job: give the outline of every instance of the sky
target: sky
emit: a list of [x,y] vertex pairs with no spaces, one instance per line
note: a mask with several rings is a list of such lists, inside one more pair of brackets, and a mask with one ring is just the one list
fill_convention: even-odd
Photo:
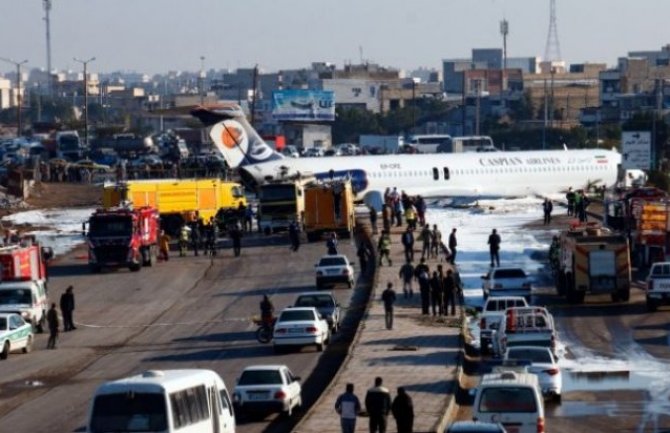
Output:
[[[508,57],[543,56],[549,27],[549,0],[213,0],[51,0],[52,67],[62,70],[76,70],[82,67],[72,59],[97,57],[89,66],[91,72],[131,71],[155,73],[179,70],[199,71],[203,55],[206,69],[250,67],[257,64],[264,72],[307,67],[315,60],[338,64],[368,62],[410,70],[420,67],[441,68],[441,59],[470,57],[471,49],[503,47],[498,24],[504,18],[509,21]],[[617,58],[637,50],[657,50],[670,41],[670,0],[556,0],[558,38],[563,59],[570,63],[597,62],[615,65]],[[28,61],[27,67],[46,68],[46,47],[42,0],[0,0],[0,57]],[[0,62],[0,71],[12,70],[12,65]]]

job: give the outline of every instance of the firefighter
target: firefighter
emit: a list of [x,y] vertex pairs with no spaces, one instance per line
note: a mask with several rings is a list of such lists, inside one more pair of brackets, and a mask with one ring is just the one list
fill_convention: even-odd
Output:
[[188,249],[188,245],[190,237],[190,229],[184,222],[180,228],[179,237],[179,247],[180,257],[184,257],[186,254]]
[[161,230],[159,241],[159,256],[161,260],[168,261],[169,259],[169,247],[170,237],[166,234],[164,230]]

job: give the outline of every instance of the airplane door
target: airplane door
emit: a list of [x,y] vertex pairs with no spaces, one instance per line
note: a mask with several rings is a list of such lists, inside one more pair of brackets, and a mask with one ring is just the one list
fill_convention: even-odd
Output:
[[439,180],[439,172],[438,168],[434,167],[433,170],[433,176],[434,180]]
[[450,175],[449,168],[447,167],[443,167],[443,172],[444,180],[448,180],[450,179]]

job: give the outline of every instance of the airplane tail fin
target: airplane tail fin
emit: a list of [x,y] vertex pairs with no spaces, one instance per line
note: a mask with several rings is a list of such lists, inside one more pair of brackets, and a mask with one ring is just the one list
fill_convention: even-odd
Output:
[[285,158],[263,140],[247,120],[245,115],[238,105],[228,105],[215,110],[199,108],[190,113],[198,118],[207,126],[211,126],[209,134],[216,148],[224,157],[229,167],[233,168]]

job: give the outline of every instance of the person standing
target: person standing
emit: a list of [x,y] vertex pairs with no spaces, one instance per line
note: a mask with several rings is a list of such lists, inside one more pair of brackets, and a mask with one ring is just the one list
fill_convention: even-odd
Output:
[[396,300],[396,295],[391,282],[387,282],[387,287],[382,293],[381,297],[384,304],[385,316],[385,323],[388,330],[393,330],[393,310],[394,304]]
[[387,425],[387,418],[391,408],[391,399],[389,390],[383,386],[383,379],[380,377],[375,377],[374,386],[367,391],[365,402],[366,410],[369,415],[369,433],[386,433]]
[[415,205],[417,212],[418,217],[418,221],[421,226],[425,225],[425,216],[427,208],[427,205],[424,199],[420,194],[416,198]]
[[362,241],[358,247],[357,252],[358,260],[359,258],[360,271],[363,276],[366,273],[370,255],[371,255],[366,241]]
[[[162,230],[159,239],[159,257],[161,260],[168,261],[169,259],[169,247],[170,237],[166,234],[164,230]],[[65,317],[64,320],[65,322]]]
[[[435,316],[439,314],[441,316],[444,314],[443,309],[443,283],[441,275],[437,271],[433,271],[432,277],[430,281],[430,295],[431,299],[432,315]],[[441,269],[441,265],[437,267]]]
[[197,256],[199,255],[198,250],[200,245],[201,239],[201,232],[197,220],[196,220],[191,223],[191,227],[190,234],[192,247],[194,251],[194,255]]
[[412,280],[414,277],[414,272],[415,270],[410,260],[407,260],[405,264],[400,268],[399,273],[399,277],[403,283],[403,291],[405,299],[411,299],[413,296]]
[[340,416],[342,433],[354,433],[356,429],[356,419],[357,415],[361,410],[361,405],[359,399],[354,393],[354,384],[350,383],[346,383],[346,391],[337,398],[335,405],[335,410]]
[[187,252],[190,235],[190,229],[184,222],[180,228],[179,237],[179,249],[180,257],[184,257]]
[[402,207],[400,202],[399,195],[393,202],[393,211],[395,216],[396,222],[396,227],[401,227],[402,225]]
[[454,264],[455,264],[455,260],[457,253],[457,240],[456,235],[457,229],[452,227],[452,231],[449,237],[448,244],[448,245],[450,252],[449,263]]
[[408,228],[412,230],[416,228],[416,220],[417,216],[415,207],[414,206],[410,201],[404,211],[405,215],[405,218],[407,225]]
[[384,257],[386,257],[388,265],[392,267],[392,261],[390,257],[390,250],[391,240],[390,235],[388,231],[384,230],[381,235],[379,239],[377,247],[379,255],[379,266],[382,266],[382,261]]
[[451,305],[451,315],[455,315],[456,293],[458,289],[456,281],[452,269],[448,269],[446,275],[444,279],[444,312],[447,316],[449,309],[449,305]]
[[338,254],[337,247],[338,243],[337,236],[335,232],[332,232],[328,240],[326,245],[327,249],[327,254],[330,255],[336,255]]
[[49,329],[49,337],[47,345],[47,349],[55,349],[59,331],[59,321],[55,303],[52,303],[50,308],[47,313],[47,322]]
[[231,229],[229,234],[231,238],[233,247],[234,255],[235,257],[239,257],[241,253],[241,244],[242,230],[237,225]]
[[414,260],[414,237],[412,229],[409,225],[401,237],[401,241],[404,248],[404,252],[406,261],[410,261],[410,262]]
[[497,233],[497,229],[493,229],[488,239],[488,243],[490,252],[490,266],[494,268],[494,265],[500,267],[500,261],[499,254],[501,239]]
[[299,228],[297,223],[294,219],[289,226],[289,236],[291,244],[291,249],[294,253],[298,251],[300,247],[300,237]]
[[575,198],[576,200],[575,194],[571,186],[566,194],[567,206],[567,215],[570,216],[574,216],[575,214]]
[[413,433],[414,412],[413,407],[413,402],[410,396],[405,391],[404,387],[398,387],[396,396],[392,403],[392,413],[396,421],[397,433]]
[[415,267],[415,275],[418,280],[420,288],[421,301],[422,309],[422,315],[429,315],[430,297],[430,270],[428,266],[425,262],[425,258],[422,257],[420,264]]
[[383,228],[384,231],[390,231],[392,215],[392,211],[390,205],[387,203],[385,203],[382,208],[382,212]]
[[377,221],[377,212],[375,208],[371,205],[369,207],[369,217],[373,235],[377,235],[378,234]]
[[547,225],[551,223],[551,214],[553,210],[553,205],[551,201],[547,198],[545,198],[545,199],[542,206],[543,206],[544,219],[544,225]]
[[63,324],[65,333],[66,332],[77,329],[74,325],[73,316],[73,312],[75,308],[75,300],[73,292],[73,287],[71,284],[61,296],[60,301],[60,307],[63,318]]
[[422,242],[422,258],[430,258],[430,251],[432,235],[429,224],[425,224],[422,229],[420,235],[420,239]]
[[431,251],[434,257],[437,258],[439,254],[439,249],[442,242],[442,233],[434,223],[433,228],[431,235]]

